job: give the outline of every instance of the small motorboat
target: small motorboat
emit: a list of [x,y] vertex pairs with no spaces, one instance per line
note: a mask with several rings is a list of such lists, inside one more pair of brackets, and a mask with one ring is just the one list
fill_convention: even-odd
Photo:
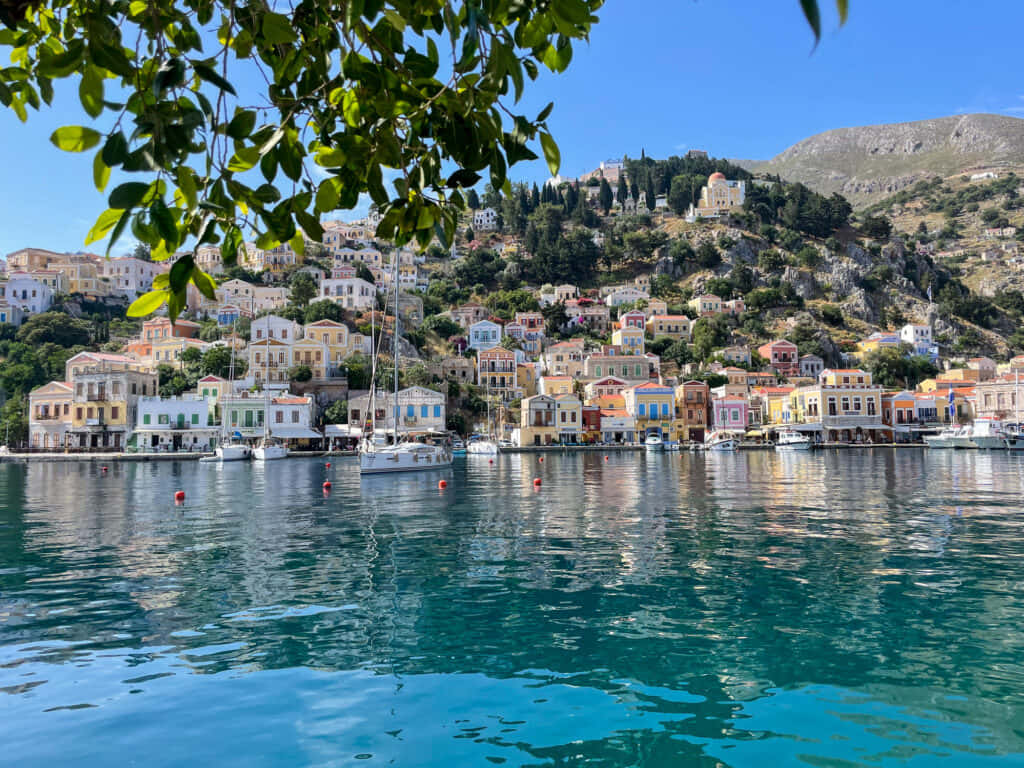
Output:
[[465,441],[460,437],[453,434],[451,450],[453,456],[463,456],[467,454],[467,449]]
[[774,449],[778,452],[801,451],[811,450],[811,438],[796,431],[791,429],[780,430]]
[[470,455],[497,455],[499,452],[499,446],[497,442],[491,439],[481,438],[476,438],[469,441],[466,445],[466,452]]
[[656,433],[651,433],[646,436],[644,443],[645,447],[648,451],[662,451],[664,448],[664,442],[661,436]]
[[704,446],[706,451],[723,452],[728,452],[737,451],[739,446],[739,441],[734,434],[723,430],[717,430],[708,434],[705,438]]
[[922,438],[927,447],[931,449],[950,449],[956,447],[956,441],[964,437],[963,432],[965,428],[958,426],[952,426],[942,430],[936,435],[927,435]]

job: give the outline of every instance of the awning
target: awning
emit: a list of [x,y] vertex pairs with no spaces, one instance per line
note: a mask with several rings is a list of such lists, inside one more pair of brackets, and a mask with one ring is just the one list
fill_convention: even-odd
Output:
[[308,427],[289,427],[272,425],[270,431],[272,437],[284,439],[319,439],[323,437],[320,433]]
[[763,431],[754,429],[755,430],[750,430],[745,433],[745,437],[760,437],[764,435]]
[[211,426],[207,427],[197,426],[181,429],[170,429],[165,425],[150,425],[148,426],[137,426],[134,431],[139,432],[164,434],[168,435],[196,433],[210,433],[219,434],[220,430],[220,426]]
[[358,425],[338,424],[329,424],[324,426],[324,436],[330,438],[358,438],[362,436],[363,432],[362,428]]

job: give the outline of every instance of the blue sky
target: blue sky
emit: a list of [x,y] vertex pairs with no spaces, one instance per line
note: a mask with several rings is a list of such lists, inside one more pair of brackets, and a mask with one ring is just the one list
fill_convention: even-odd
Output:
[[[557,104],[549,122],[562,151],[562,175],[575,175],[621,154],[663,157],[697,147],[719,156],[766,159],[807,136],[836,127],[916,120],[968,112],[994,112],[1024,117],[1024,90],[1017,46],[1003,32],[1024,28],[1024,4],[1006,0],[898,0],[851,0],[848,24],[840,29],[831,0],[824,0],[823,37],[816,50],[796,0],[608,0],[589,45],[578,46],[568,73],[542,76],[524,101],[528,113],[553,100]],[[57,125],[88,121],[79,110],[74,88],[63,88],[64,108],[33,114],[24,126],[7,110],[0,112],[0,160],[6,191],[0,230],[0,255],[27,246],[73,251],[82,249],[85,233],[106,204],[91,182],[91,157],[61,153],[47,139]],[[513,168],[512,177],[541,181],[547,174],[542,162]]]

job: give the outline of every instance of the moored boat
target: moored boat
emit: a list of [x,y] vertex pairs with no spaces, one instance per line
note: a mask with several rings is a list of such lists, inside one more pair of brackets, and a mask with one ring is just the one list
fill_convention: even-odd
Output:
[[705,438],[704,446],[706,451],[725,452],[729,452],[738,450],[739,442],[735,434],[722,430],[717,430],[708,434]]
[[810,450],[811,446],[811,438],[796,431],[791,429],[784,429],[779,432],[775,447],[776,452],[803,451]]
[[645,448],[650,451],[660,451],[664,449],[664,442],[661,436],[655,432],[647,435],[644,442]]

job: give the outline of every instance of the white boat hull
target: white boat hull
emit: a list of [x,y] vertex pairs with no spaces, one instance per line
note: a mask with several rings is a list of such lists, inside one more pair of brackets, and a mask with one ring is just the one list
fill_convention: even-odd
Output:
[[777,444],[775,447],[776,452],[810,451],[811,445],[809,441],[801,443],[793,443]]
[[1006,440],[1003,436],[990,435],[986,436],[977,436],[970,438],[978,449],[987,450],[1001,450],[1006,448]]
[[706,445],[705,450],[713,452],[733,452],[738,450],[738,441],[734,440],[721,440]]
[[223,462],[249,460],[252,455],[252,451],[248,446],[232,444],[218,447],[215,452],[217,459]]
[[452,465],[452,456],[451,452],[435,446],[421,446],[409,447],[401,445],[397,448],[389,447],[360,453],[360,474],[377,474],[444,469]]
[[953,448],[952,441],[948,438],[937,436],[925,436],[923,439],[926,445],[930,449],[949,449]]
[[288,458],[288,449],[283,446],[273,445],[271,446],[260,446],[254,449],[253,454],[254,459],[258,461],[266,461]]
[[966,449],[977,449],[978,445],[970,437],[962,436],[952,437],[950,441],[953,448]]
[[470,455],[497,455],[499,452],[499,446],[495,443],[491,441],[475,441],[468,444],[466,448],[466,453]]
[[1024,436],[1010,436],[1005,439],[1005,448],[1011,451],[1024,451]]

